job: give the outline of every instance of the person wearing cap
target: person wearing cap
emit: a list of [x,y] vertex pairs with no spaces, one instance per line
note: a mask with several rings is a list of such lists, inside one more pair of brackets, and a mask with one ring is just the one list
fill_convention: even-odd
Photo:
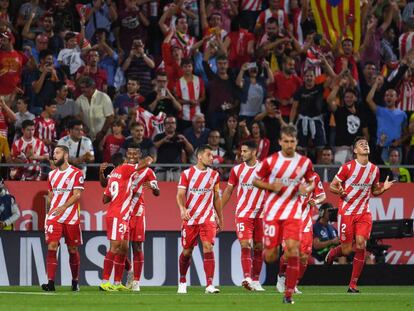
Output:
[[313,226],[313,243],[312,256],[316,259],[323,262],[327,254],[331,248],[339,244],[339,240],[337,231],[333,225],[331,224],[329,215],[331,210],[334,210],[332,203],[325,203],[320,206],[319,210],[319,214],[318,218],[316,222]]

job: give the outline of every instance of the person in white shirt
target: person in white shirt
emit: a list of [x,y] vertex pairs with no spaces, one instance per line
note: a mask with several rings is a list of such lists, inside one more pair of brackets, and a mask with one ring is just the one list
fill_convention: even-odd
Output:
[[15,129],[15,136],[13,140],[14,141],[21,137],[22,135],[21,131],[22,123],[23,121],[28,120],[33,120],[35,119],[35,115],[28,111],[28,107],[29,99],[27,98],[21,98],[17,100],[17,112],[15,113],[16,119],[14,123]]

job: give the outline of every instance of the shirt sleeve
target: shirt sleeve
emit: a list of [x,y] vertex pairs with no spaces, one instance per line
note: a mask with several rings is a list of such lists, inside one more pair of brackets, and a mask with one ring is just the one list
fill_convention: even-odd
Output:
[[230,175],[228,181],[228,185],[235,186],[238,184],[238,178],[235,172],[235,168],[233,167],[231,170]]
[[75,177],[75,181],[73,187],[75,189],[84,189],[84,177],[82,172],[80,171],[78,171]]
[[109,116],[114,115],[114,112],[112,103],[108,95],[105,94],[104,98],[103,99],[103,109],[104,117],[108,117]]
[[314,171],[312,163],[310,160],[311,159],[307,159],[308,164],[307,169],[304,176],[306,180],[306,181],[310,181],[314,179]]
[[325,192],[324,188],[319,176],[317,176],[315,180],[316,186],[315,184],[315,189],[314,191],[315,197],[318,197],[322,195],[326,195]]
[[94,150],[92,142],[90,139],[87,139],[87,143],[86,146],[87,152],[92,153],[90,154],[94,155]]
[[264,179],[268,177],[270,175],[271,171],[270,167],[269,166],[268,159],[267,159],[262,162],[261,163],[258,170],[256,171],[255,176],[256,178],[260,179]]
[[335,177],[341,182],[343,182],[347,179],[348,175],[349,169],[348,165],[344,164],[345,165],[342,165]]
[[184,171],[183,173],[182,171],[180,178],[178,186],[179,189],[187,189],[188,185],[188,180],[187,176]]

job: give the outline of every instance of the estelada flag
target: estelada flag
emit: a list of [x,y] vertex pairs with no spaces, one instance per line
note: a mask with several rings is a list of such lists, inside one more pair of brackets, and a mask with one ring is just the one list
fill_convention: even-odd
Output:
[[343,38],[349,38],[353,40],[355,52],[359,49],[361,38],[361,9],[359,0],[311,0],[311,5],[317,27],[318,33],[322,34],[334,45],[342,33],[344,34]]

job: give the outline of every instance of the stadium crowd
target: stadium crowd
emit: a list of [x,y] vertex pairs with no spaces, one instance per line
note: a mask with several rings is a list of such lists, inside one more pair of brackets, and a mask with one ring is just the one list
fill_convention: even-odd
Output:
[[[144,156],[152,155],[156,163],[167,164],[194,163],[194,149],[207,143],[213,147],[215,164],[239,163],[239,150],[241,142],[253,139],[259,147],[257,156],[261,160],[279,149],[278,138],[281,126],[291,123],[296,125],[299,135],[299,151],[309,156],[316,164],[342,164],[352,158],[351,146],[355,137],[363,135],[369,140],[375,164],[414,164],[414,0],[361,0],[361,45],[354,47],[354,38],[345,30],[354,24],[356,17],[349,15],[336,42],[317,32],[315,17],[309,0],[157,0],[12,0],[0,0],[0,150],[4,161],[10,163],[29,163],[33,166],[11,168],[4,177],[16,180],[40,180],[46,178],[48,170],[37,164],[47,163],[55,145],[65,145],[70,149],[70,162],[86,171],[85,164],[108,162],[115,153],[124,152],[129,144],[139,144]],[[180,171],[162,167],[156,170],[159,180],[178,180]],[[403,168],[391,168],[394,179],[411,182],[410,172]],[[326,181],[331,179],[325,171],[320,176]]]

